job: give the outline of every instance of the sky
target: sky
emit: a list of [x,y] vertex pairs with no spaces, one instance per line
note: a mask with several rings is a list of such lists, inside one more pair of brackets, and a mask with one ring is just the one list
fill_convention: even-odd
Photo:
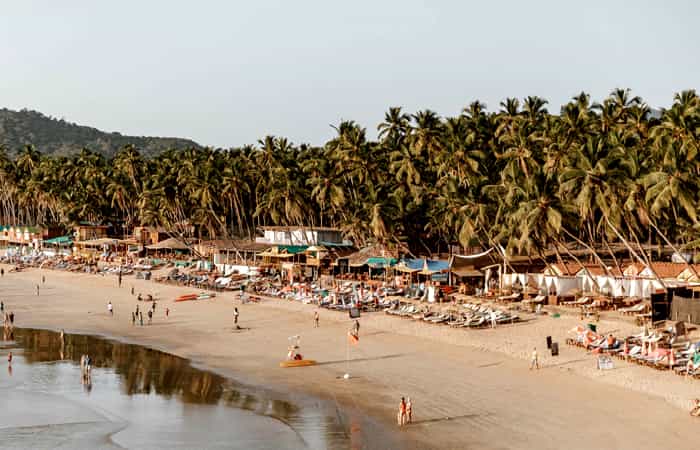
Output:
[[35,110],[73,122],[123,134],[186,137],[208,146],[231,147],[255,143],[266,135],[286,136],[294,142],[320,145],[335,135],[332,125],[351,119],[366,127],[371,138],[389,106],[401,106],[410,113],[429,108],[444,116],[455,115],[477,98],[494,112],[505,97],[541,96],[549,100],[549,112],[558,112],[561,105],[583,90],[599,101],[617,87],[629,88],[653,107],[669,107],[676,92],[697,87],[700,76],[700,38],[695,29],[700,3],[687,0],[650,1],[472,0],[350,0],[280,0],[230,1],[128,0],[99,2],[84,0],[4,1],[0,18],[0,107]]

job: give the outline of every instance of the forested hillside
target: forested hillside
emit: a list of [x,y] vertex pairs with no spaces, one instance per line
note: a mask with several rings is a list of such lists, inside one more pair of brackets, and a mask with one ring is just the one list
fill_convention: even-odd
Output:
[[200,146],[196,143],[187,139],[160,137],[126,136],[116,132],[112,133],[104,132],[95,128],[79,125],[47,116],[39,112],[27,110],[15,111],[2,108],[0,112],[0,143],[10,154],[18,154],[25,145],[32,145],[42,154],[54,156],[68,156],[77,154],[85,148],[110,158],[121,148],[130,144],[140,149],[145,156],[157,155],[167,149],[181,149]]

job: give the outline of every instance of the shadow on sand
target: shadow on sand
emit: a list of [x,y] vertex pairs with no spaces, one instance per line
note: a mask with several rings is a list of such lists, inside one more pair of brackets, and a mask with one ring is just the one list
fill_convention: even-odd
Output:
[[362,358],[350,359],[349,361],[344,359],[340,360],[329,361],[319,362],[316,364],[317,366],[337,364],[346,363],[350,363],[370,361],[398,358],[407,355],[404,353],[402,354],[396,354],[380,356],[376,357]]

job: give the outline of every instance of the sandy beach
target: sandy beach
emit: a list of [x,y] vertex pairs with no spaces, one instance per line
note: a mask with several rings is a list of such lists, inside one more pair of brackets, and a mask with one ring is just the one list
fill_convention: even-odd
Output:
[[[615,360],[616,369],[603,372],[596,370],[594,357],[580,349],[564,346],[567,330],[580,323],[575,317],[544,317],[525,323],[484,330],[456,330],[373,313],[362,316],[359,345],[350,348],[350,363],[346,364],[346,333],[351,323],[345,314],[320,309],[320,328],[313,328],[314,307],[275,299],[241,305],[234,294],[223,294],[210,301],[172,303],[176,296],[196,290],[127,278],[118,289],[117,278],[34,269],[8,274],[9,266],[4,266],[6,274],[0,281],[0,297],[16,315],[16,325],[103,335],[150,346],[181,356],[242,382],[293,393],[311,394],[332,400],[360,416],[369,415],[390,430],[396,429],[400,448],[567,449],[618,449],[697,448],[692,440],[700,423],[686,414],[692,398],[700,396],[700,383]],[[138,303],[129,291],[133,285],[136,293],[160,296],[153,326],[132,326],[131,313]],[[296,369],[279,369],[278,364],[285,356],[288,335],[302,335],[302,354],[319,362],[318,366]],[[400,396],[410,396],[414,405],[414,424],[399,430],[394,422]],[[372,440],[372,430],[359,430],[350,413],[348,427],[355,448],[382,448]],[[619,320],[601,321],[599,331],[633,332],[634,327]],[[544,336],[550,335],[560,343],[560,357],[545,356]],[[527,357],[537,345],[543,367],[538,371],[529,371]],[[234,305],[240,310],[240,332],[232,329]],[[114,303],[114,318],[107,313],[107,301]],[[43,274],[47,281],[35,295]],[[346,371],[352,375],[348,381],[341,378]],[[165,318],[165,309],[170,308],[170,318]]]

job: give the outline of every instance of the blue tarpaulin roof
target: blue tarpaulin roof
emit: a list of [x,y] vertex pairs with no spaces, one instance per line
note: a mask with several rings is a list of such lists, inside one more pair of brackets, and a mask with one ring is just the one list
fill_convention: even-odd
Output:
[[426,260],[422,258],[418,259],[404,258],[402,261],[403,265],[412,270],[420,271],[423,270],[425,264],[427,263],[428,271],[435,273],[439,273],[448,270],[449,266],[449,262],[445,260]]

